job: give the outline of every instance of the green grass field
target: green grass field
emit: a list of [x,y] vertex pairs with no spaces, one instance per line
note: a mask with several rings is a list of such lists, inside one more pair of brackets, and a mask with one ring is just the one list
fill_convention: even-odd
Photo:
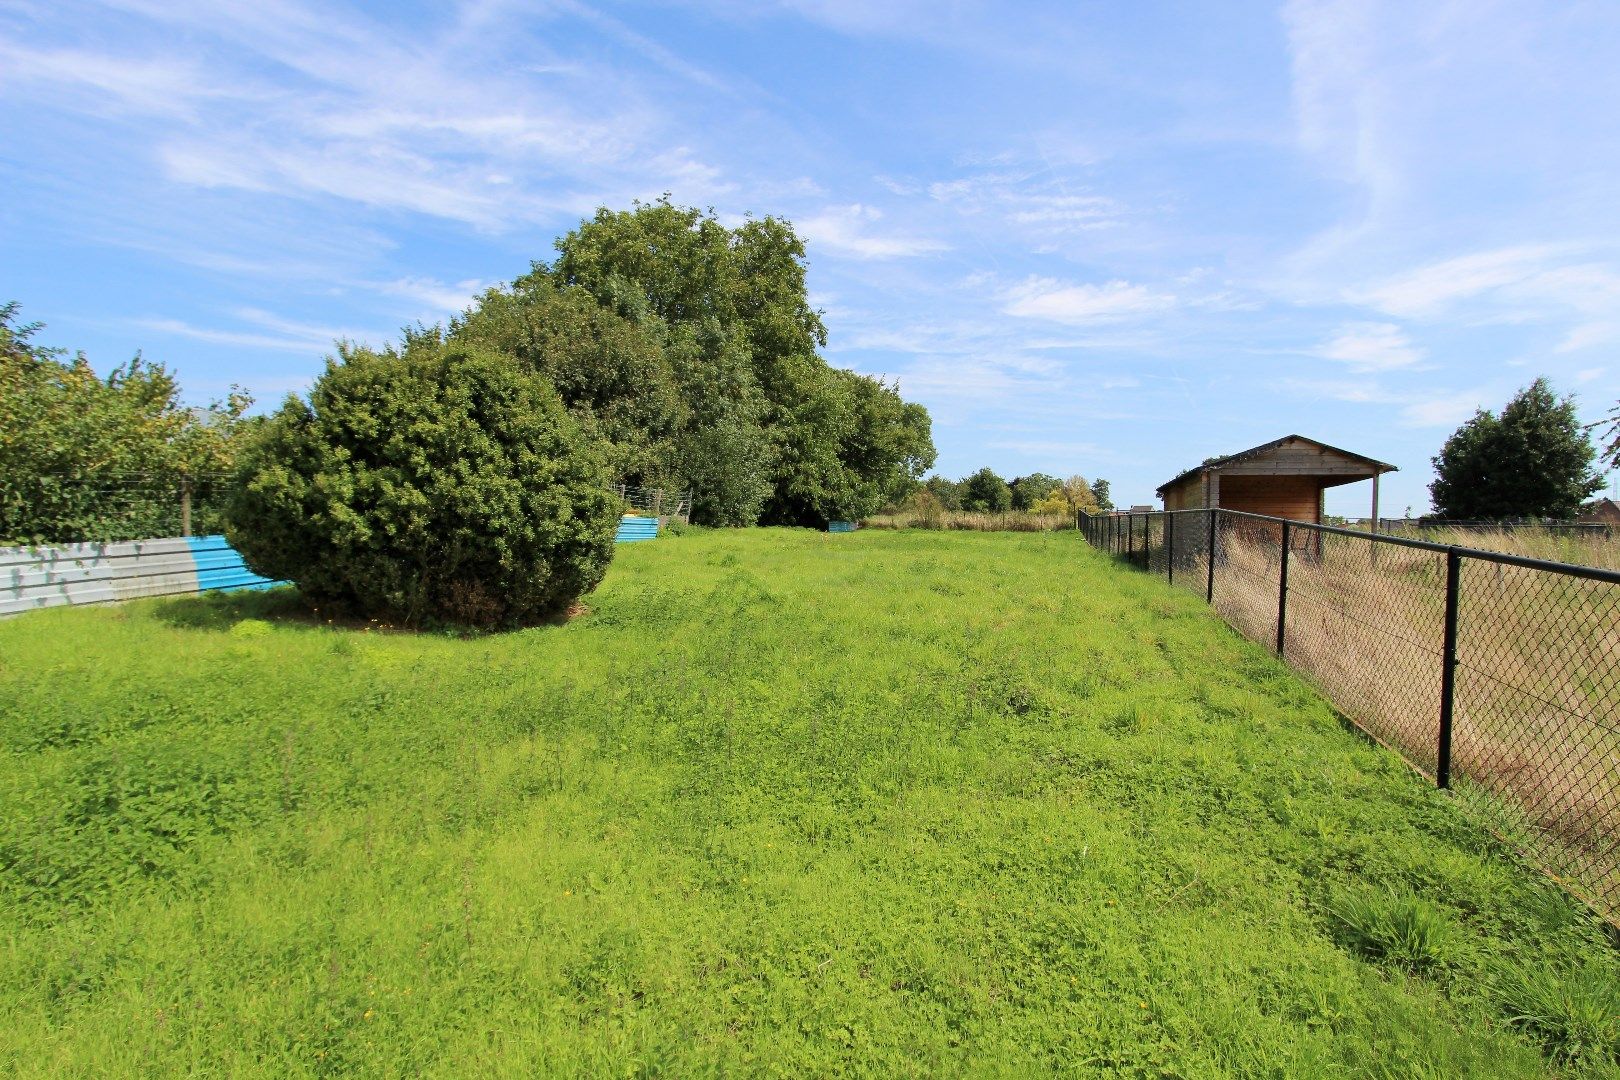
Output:
[[1187,595],[1114,565],[1076,534],[696,532],[624,548],[586,613],[566,625],[477,639],[378,633],[309,619],[286,592],[48,611],[0,623],[0,1022],[0,1068],[10,1075],[718,1075],[1529,1076],[1618,1074],[1620,967],[1599,923],[1492,841],[1391,756],[1348,730],[1321,698]]

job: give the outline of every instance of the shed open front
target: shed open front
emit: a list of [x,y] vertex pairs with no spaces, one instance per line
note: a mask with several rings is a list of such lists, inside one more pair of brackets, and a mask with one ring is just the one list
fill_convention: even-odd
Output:
[[1183,473],[1157,489],[1168,510],[1219,508],[1321,524],[1323,515],[1323,495],[1327,488],[1372,479],[1371,518],[1376,522],[1378,515],[1378,477],[1396,469],[1392,465],[1294,434],[1235,454],[1213,459]]

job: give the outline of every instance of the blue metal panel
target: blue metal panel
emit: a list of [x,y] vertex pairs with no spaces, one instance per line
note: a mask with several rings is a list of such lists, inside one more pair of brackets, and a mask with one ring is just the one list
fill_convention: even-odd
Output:
[[195,562],[198,587],[201,591],[218,590],[259,589],[269,588],[281,583],[255,574],[246,568],[242,556],[229,546],[223,535],[187,538]]
[[615,543],[624,543],[657,538],[658,522],[656,518],[626,516],[621,519],[616,532]]
[[837,521],[829,522],[828,529],[829,533],[850,533],[856,531],[856,524],[851,522]]

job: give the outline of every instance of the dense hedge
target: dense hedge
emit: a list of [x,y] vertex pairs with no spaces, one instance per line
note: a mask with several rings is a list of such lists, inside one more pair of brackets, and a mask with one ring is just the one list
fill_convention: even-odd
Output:
[[0,545],[128,540],[180,534],[182,488],[190,489],[193,531],[216,527],[222,474],[232,458],[236,440],[254,424],[244,416],[252,400],[239,390],[206,407],[188,407],[181,402],[177,380],[165,367],[137,356],[100,377],[85,357],[34,343],[40,324],[19,322],[16,302],[0,303]]
[[553,615],[599,584],[610,559],[618,511],[601,443],[580,428],[548,382],[505,354],[464,345],[446,345],[435,332],[410,336],[401,350],[340,349],[305,401],[291,397],[242,455],[237,492],[229,508],[227,535],[255,572],[294,581],[310,599],[415,625],[439,621],[492,628],[531,624]]

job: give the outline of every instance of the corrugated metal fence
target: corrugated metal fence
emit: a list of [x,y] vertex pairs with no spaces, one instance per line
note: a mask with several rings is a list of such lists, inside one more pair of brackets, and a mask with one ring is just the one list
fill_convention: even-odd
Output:
[[645,540],[656,539],[658,532],[658,519],[654,517],[646,517],[627,515],[622,517],[616,531],[615,543],[624,543]]
[[213,590],[266,588],[278,583],[249,572],[240,556],[221,535],[108,543],[67,544],[42,547],[0,548],[0,617],[52,606],[90,604],[152,596],[181,595]]
[[[78,543],[31,547],[0,548],[0,617],[47,607],[101,603],[143,597],[181,595],[216,590],[267,588],[278,583],[252,573],[222,535],[100,543]],[[657,538],[657,518],[625,515],[616,529],[616,544]]]

